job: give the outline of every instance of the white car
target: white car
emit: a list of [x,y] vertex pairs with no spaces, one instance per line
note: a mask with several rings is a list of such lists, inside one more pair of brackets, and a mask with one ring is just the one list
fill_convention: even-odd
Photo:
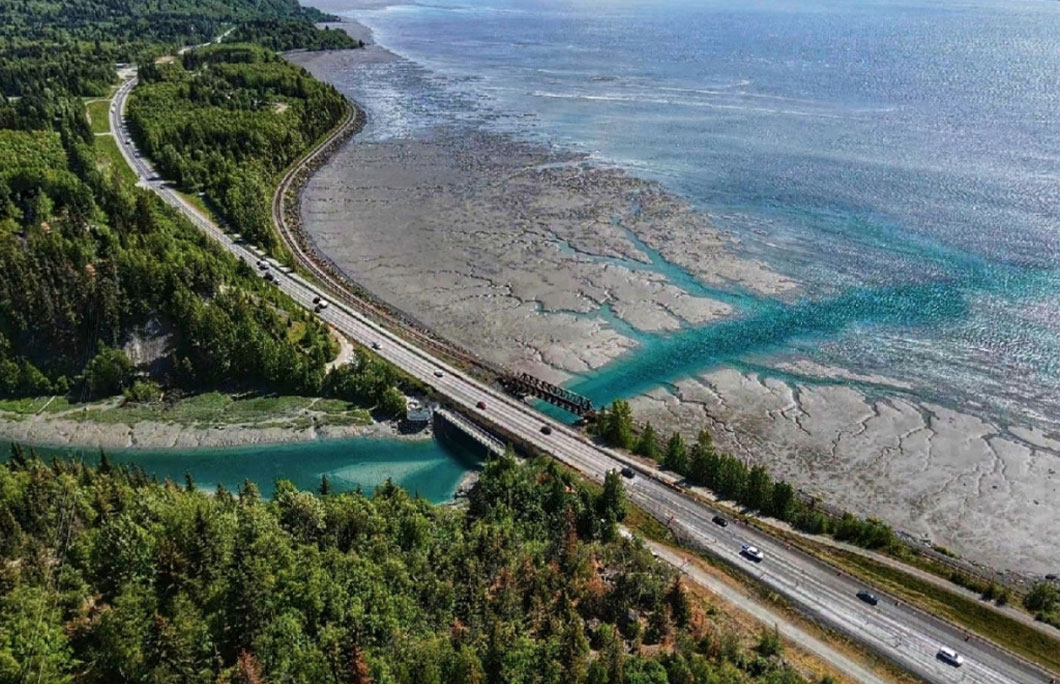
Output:
[[741,555],[742,555],[756,562],[760,562],[764,560],[764,555],[761,550],[754,546],[746,544],[744,544],[741,549]]
[[937,658],[955,667],[960,667],[964,662],[964,658],[952,649],[945,647],[941,647],[937,654]]

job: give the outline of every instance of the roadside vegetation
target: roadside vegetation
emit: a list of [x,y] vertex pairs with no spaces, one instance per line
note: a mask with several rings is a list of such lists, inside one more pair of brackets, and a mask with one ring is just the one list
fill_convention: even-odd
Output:
[[109,111],[110,103],[110,99],[96,99],[86,102],[86,111],[92,132],[96,134],[103,134],[110,131]]
[[0,680],[209,682],[478,683],[665,684],[669,683],[800,684],[805,681],[786,661],[775,632],[744,636],[688,593],[673,570],[655,560],[641,544],[615,533],[626,506],[618,474],[593,493],[546,460],[519,467],[510,455],[489,461],[466,507],[434,506],[386,483],[368,497],[358,493],[316,495],[279,481],[273,500],[263,500],[252,483],[236,495],[222,489],[210,496],[189,486],[152,482],[136,469],[114,468],[104,458],[98,468],[67,462],[47,464],[18,451],[0,474]]
[[1060,629],[1060,587],[1055,584],[1039,583],[1034,586],[1023,599],[1023,605],[1035,615],[1037,619]]
[[620,400],[600,410],[591,429],[594,434],[611,446],[629,450],[638,455],[657,462],[664,468],[680,475],[691,484],[708,488],[721,499],[731,501],[748,510],[789,523],[797,529],[813,534],[828,534],[836,539],[870,549],[895,551],[903,546],[890,527],[875,518],[862,520],[848,513],[835,517],[818,508],[816,500],[805,501],[798,498],[794,487],[785,481],[773,479],[762,465],[748,466],[742,459],[717,451],[709,431],[701,430],[693,444],[687,445],[680,433],[673,433],[663,444],[650,423],[646,424],[639,434],[635,434],[632,412],[628,403]]
[[[812,551],[860,576],[934,613],[941,604],[952,607],[944,615],[950,620],[989,637],[1042,664],[1056,669],[1060,660],[1044,654],[1060,654],[1060,640],[1037,633],[982,602],[1004,607],[1014,600],[1010,587],[960,571],[922,554],[899,539],[890,527],[876,518],[860,519],[848,512],[838,515],[820,508],[817,501],[800,499],[791,484],[771,478],[763,466],[748,466],[738,458],[718,452],[708,431],[702,429],[693,444],[687,445],[679,432],[662,441],[649,422],[637,431],[629,404],[618,400],[598,413],[589,430],[608,445],[625,449],[683,477],[690,484],[710,489],[719,499],[735,503],[745,510],[785,522],[800,532],[823,535],[870,550],[881,552],[913,567],[928,572],[978,594],[981,602],[938,588],[907,573],[855,554],[846,553],[816,545]],[[1042,582],[1023,598],[1021,605],[1040,621],[1060,629],[1060,587]],[[951,558],[956,555],[940,546],[934,550]],[[962,609],[970,604],[976,607],[972,613]]]
[[253,44],[222,44],[187,52],[179,61],[141,66],[141,83],[131,97],[127,111],[131,133],[162,174],[190,194],[202,192],[211,205],[217,207],[233,229],[255,244],[271,250],[277,243],[271,224],[270,202],[277,174],[297,159],[317,139],[341,121],[347,109],[344,99],[333,87],[315,80],[307,72],[281,59],[277,54]]

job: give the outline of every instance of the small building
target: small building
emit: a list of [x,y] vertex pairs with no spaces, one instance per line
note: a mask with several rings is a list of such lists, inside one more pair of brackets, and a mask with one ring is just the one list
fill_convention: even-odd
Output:
[[433,411],[431,407],[415,399],[411,399],[407,402],[406,413],[404,423],[405,428],[411,431],[417,431],[425,428],[431,423]]

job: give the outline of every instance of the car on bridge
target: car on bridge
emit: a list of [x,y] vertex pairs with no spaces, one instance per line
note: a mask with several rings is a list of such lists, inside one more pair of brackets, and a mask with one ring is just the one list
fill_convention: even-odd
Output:
[[752,545],[744,544],[741,549],[741,555],[757,563],[764,561],[764,555],[760,549]]
[[434,376],[438,378],[442,378],[445,374],[440,370],[435,370],[434,372]]
[[370,347],[374,350],[378,350],[382,347],[381,346],[379,342],[372,342]]
[[487,407],[486,402],[485,402],[481,400],[476,403],[476,407],[481,410],[485,410]]
[[721,527],[727,527],[728,523],[727,519],[720,515],[715,515],[712,519],[713,523]]
[[621,473],[623,477],[630,479],[634,478],[635,474],[632,468],[627,466],[622,468]]
[[547,425],[542,425],[540,429],[540,432],[545,435],[551,435],[552,433],[552,429],[549,425],[545,424]]

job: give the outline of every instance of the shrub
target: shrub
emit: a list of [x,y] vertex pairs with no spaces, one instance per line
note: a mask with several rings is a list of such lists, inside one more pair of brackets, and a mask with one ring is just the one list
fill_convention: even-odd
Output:
[[161,389],[157,382],[149,380],[144,380],[138,379],[128,388],[124,391],[124,395],[127,401],[137,403],[145,403],[158,400],[161,396]]

